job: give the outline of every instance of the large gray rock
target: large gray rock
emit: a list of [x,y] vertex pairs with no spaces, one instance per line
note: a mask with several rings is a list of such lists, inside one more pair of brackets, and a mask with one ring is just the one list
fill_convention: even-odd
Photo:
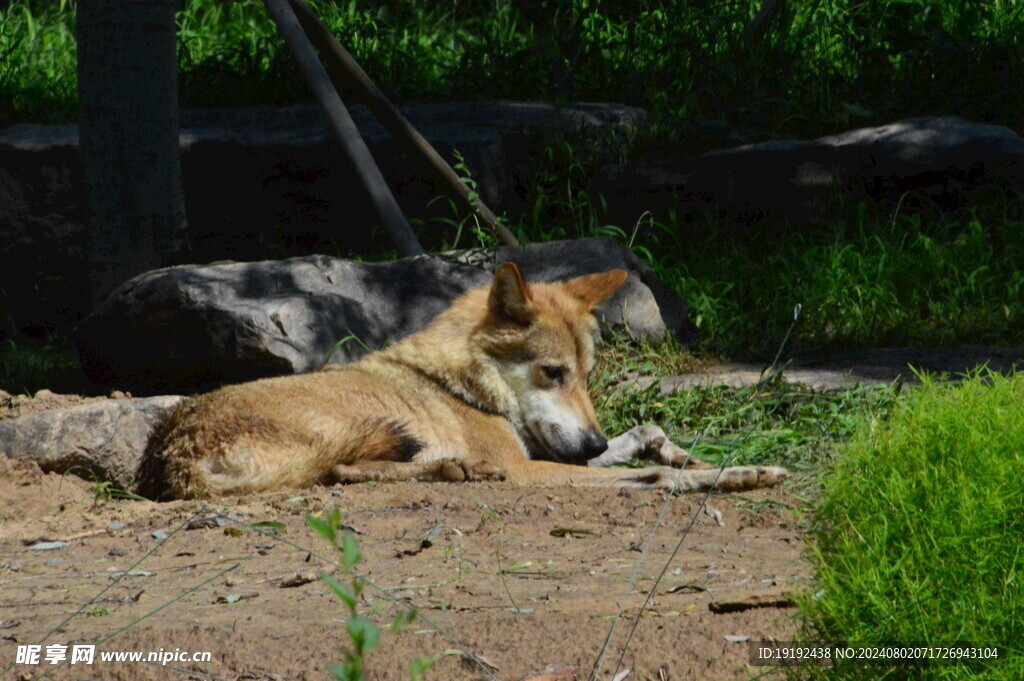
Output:
[[1014,193],[1024,192],[1024,141],[1014,131],[1000,126],[971,123],[955,117],[930,117],[903,120],[883,126],[859,129],[810,141],[784,140],[713,151],[701,156],[668,160],[641,167],[607,167],[594,177],[592,188],[606,196],[614,221],[630,225],[645,211],[663,212],[672,209],[681,212],[711,209],[749,215],[780,214],[799,221],[825,215],[835,200],[867,199],[892,206],[913,191],[944,207],[957,207],[981,190]]
[[[188,225],[189,263],[221,259],[250,260],[266,257],[271,245],[284,246],[291,254],[364,251],[376,220],[318,107],[296,107],[184,111],[180,139]],[[18,330],[66,331],[88,310],[82,258],[84,210],[82,168],[79,156],[77,126],[14,125],[0,130],[0,272],[21,272],[22,277],[8,277],[0,291],[0,308],[7,307],[7,315],[0,315],[0,329],[12,319]],[[570,104],[560,108],[546,103],[501,101],[410,105],[402,109],[416,128],[453,164],[457,150],[465,160],[482,198],[496,211],[520,212],[524,164],[553,139],[567,138],[584,156],[592,141],[608,138],[611,131],[631,131],[644,121],[644,110],[617,104]],[[445,201],[429,204],[439,193],[365,108],[354,106],[351,115],[409,218],[451,217]],[[419,234],[429,250],[432,227]]]
[[672,331],[685,337],[689,331],[686,302],[655,279],[653,273],[629,251],[605,238],[570,242],[555,242],[460,255],[462,259],[422,256],[390,262],[370,263],[319,256],[249,263],[232,262],[165,268],[141,275],[123,285],[83,323],[79,336],[79,356],[90,380],[138,394],[195,392],[224,384],[271,375],[304,372],[321,367],[330,354],[330,362],[345,362],[420,330],[464,291],[489,284],[494,266],[509,260],[517,263],[529,281],[552,281],[615,268],[626,268],[631,275],[624,286],[598,310],[608,322],[635,334],[658,335]]
[[0,421],[0,452],[11,458],[28,458],[34,460],[44,471],[61,473],[80,467],[73,472],[88,479],[90,470],[99,481],[109,481],[121,489],[131,489],[139,460],[152,431],[162,417],[179,404],[183,397],[167,395],[140,399],[107,400],[45,411],[26,416]]

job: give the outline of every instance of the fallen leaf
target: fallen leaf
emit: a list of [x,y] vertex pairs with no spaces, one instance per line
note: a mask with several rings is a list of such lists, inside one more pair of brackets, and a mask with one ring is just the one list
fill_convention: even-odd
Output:
[[438,525],[427,532],[421,540],[421,547],[425,549],[432,547],[434,542],[445,527],[442,525]]
[[256,598],[260,595],[257,593],[250,593],[248,594],[233,594],[218,596],[215,602],[218,603],[235,603],[241,600]]
[[672,587],[665,592],[666,594],[681,593],[686,594],[704,592],[708,591],[708,589],[702,586],[694,584],[685,584]]
[[577,537],[600,536],[597,532],[585,529],[565,528],[556,528],[550,531],[551,536],[560,537]]
[[270,534],[275,534],[286,529],[286,527],[284,523],[277,521],[260,521],[250,525],[251,528]]
[[280,588],[292,588],[301,586],[316,581],[317,575],[311,572],[300,572],[289,578],[283,580],[280,584]]
[[70,545],[70,542],[62,541],[40,541],[28,547],[28,550],[55,550],[64,548]]
[[685,615],[696,607],[696,604],[691,604],[683,610],[679,611],[665,611],[667,612],[652,611],[650,614],[657,617],[677,617]]
[[494,671],[499,671],[500,669],[498,666],[491,662],[486,658],[479,654],[475,654],[471,656],[463,654],[462,658],[469,662],[478,662],[490,669]]
[[743,598],[730,601],[714,601],[708,604],[709,610],[717,614],[739,612],[760,608],[784,608],[795,607],[795,604],[787,594],[770,593],[766,594],[756,594]]

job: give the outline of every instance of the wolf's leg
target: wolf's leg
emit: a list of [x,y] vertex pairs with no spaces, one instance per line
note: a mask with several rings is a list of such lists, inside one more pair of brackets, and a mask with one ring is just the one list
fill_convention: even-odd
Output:
[[787,477],[786,469],[779,467],[742,466],[719,469],[694,470],[678,469],[663,466],[635,469],[596,468],[529,460],[507,468],[507,480],[522,484],[535,484],[666,489],[677,492],[706,491],[712,488],[723,491],[740,491],[777,485]]
[[451,482],[501,480],[505,479],[505,474],[500,468],[486,462],[471,460],[460,460],[450,458],[424,462],[365,461],[352,465],[335,465],[331,471],[331,477],[335,483],[341,483],[419,481],[444,481]]
[[676,492],[701,492],[713,489],[725,492],[734,492],[776,486],[786,479],[788,472],[785,468],[773,466],[739,466],[720,469],[710,468],[698,470],[677,469],[661,466],[644,469],[633,469],[636,475],[621,486],[644,488],[657,488],[666,489]]
[[654,459],[665,465],[697,469],[710,468],[709,464],[697,459],[684,449],[671,442],[659,426],[651,424],[637,426],[609,441],[608,448],[604,453],[588,462],[588,466],[601,468],[628,462],[640,458]]

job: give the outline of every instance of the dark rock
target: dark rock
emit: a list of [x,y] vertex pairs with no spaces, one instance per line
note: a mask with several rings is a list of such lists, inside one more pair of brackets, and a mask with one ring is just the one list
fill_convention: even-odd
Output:
[[[140,457],[152,430],[161,418],[184,398],[177,396],[159,396],[145,399],[109,400],[42,412],[27,416],[0,421],[0,452],[13,459],[26,458],[34,460],[43,471],[63,473],[74,467],[81,467],[95,474],[97,480],[113,482],[120,489],[130,489]],[[89,477],[85,471],[78,470],[80,477]]]
[[613,327],[622,328],[635,337],[661,338],[667,332],[675,333],[681,340],[687,341],[696,339],[696,330],[687,319],[688,307],[686,301],[660,281],[651,269],[629,250],[606,238],[536,243],[516,248],[508,247],[499,248],[494,263],[515,262],[527,280],[548,282],[564,280],[587,273],[606,271],[619,268],[628,270],[632,274],[615,294],[597,309],[602,321]]
[[574,242],[550,242],[488,254],[477,251],[454,258],[422,256],[390,262],[370,263],[319,256],[250,263],[218,263],[202,266],[182,266],[151,271],[124,284],[84,322],[79,337],[79,355],[88,377],[99,384],[119,386],[138,394],[193,392],[270,375],[307,372],[330,362],[345,362],[420,330],[464,291],[488,285],[495,265],[507,261],[517,262],[528,280],[551,281],[619,267],[633,273],[621,290],[598,309],[608,322],[639,335],[660,335],[668,331],[687,336],[686,303],[656,280],[652,272],[629,251],[606,239],[591,239]]
[[[318,108],[300,107],[184,111],[180,137],[190,253],[165,254],[167,264],[225,259],[250,260],[266,256],[272,245],[297,255],[319,252],[361,251],[370,240],[371,229],[378,221]],[[83,254],[84,192],[77,126],[19,125],[0,130],[0,272],[21,272],[21,277],[9,277],[0,291],[0,335],[22,331],[38,336],[73,326],[89,311]],[[510,101],[424,104],[402,108],[412,123],[453,164],[458,150],[470,170],[481,196],[497,213],[521,211],[522,166],[551,139],[566,138],[584,153],[590,141],[607,138],[611,129],[633,129],[643,122],[644,110],[617,104],[571,104],[561,107],[543,103]],[[365,109],[355,105],[352,116],[409,218],[451,215],[443,202],[427,207],[439,194],[416,165]],[[420,236],[429,250],[431,229],[423,229]]]
[[724,210],[747,216],[777,214],[799,221],[825,216],[837,199],[866,199],[893,207],[908,192],[916,192],[943,208],[957,207],[978,191],[987,189],[1010,194],[1024,191],[1024,141],[1012,130],[999,126],[971,123],[955,117],[930,117],[904,120],[878,127],[859,129],[810,141],[777,141],[713,151],[698,157],[668,160],[642,167],[607,167],[594,176],[592,188],[606,197],[614,222],[631,225],[648,209],[659,215],[667,211]]

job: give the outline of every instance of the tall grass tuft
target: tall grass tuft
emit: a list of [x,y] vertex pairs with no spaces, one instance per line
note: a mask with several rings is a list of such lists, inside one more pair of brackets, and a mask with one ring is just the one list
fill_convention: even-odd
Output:
[[1024,375],[1007,377],[979,370],[958,385],[942,384],[926,377],[921,388],[911,391],[888,420],[868,422],[850,444],[843,448],[833,471],[826,475],[811,555],[816,571],[818,594],[803,600],[804,615],[813,623],[806,634],[811,640],[873,642],[989,642],[1008,647],[1010,659],[988,667],[941,666],[892,668],[862,667],[803,669],[798,676],[834,679],[986,679],[1011,681],[1024,678],[1024,555]]
[[[688,145],[714,146],[766,136],[819,134],[854,125],[925,113],[948,113],[1020,127],[1024,121],[1019,103],[1024,76],[1024,12],[1016,1],[894,0],[853,3],[846,0],[811,0],[790,3],[761,42],[746,45],[743,35],[763,0],[709,3],[684,0],[569,0],[523,4],[506,0],[464,0],[460,2],[321,0],[311,3],[373,78],[398,99],[514,97],[556,100],[623,101],[661,112],[665,127]],[[182,100],[187,106],[292,103],[306,96],[259,1],[183,0],[179,17]],[[11,101],[15,119],[39,121],[74,119],[73,1],[9,0],[0,13],[0,100]],[[658,138],[651,147],[663,156],[666,140]]]
[[801,302],[804,312],[794,334],[794,351],[828,354],[853,347],[964,343],[1014,344],[1024,339],[1024,275],[1016,265],[1024,255],[1024,220],[1013,212],[997,208],[984,215],[955,214],[926,221],[919,215],[898,216],[890,225],[864,214],[794,233],[782,240],[765,235],[712,232],[706,239],[693,240],[677,255],[651,245],[651,250],[663,253],[655,269],[687,299],[703,341],[716,351],[728,355],[770,358],[774,340],[784,332],[791,306]]

